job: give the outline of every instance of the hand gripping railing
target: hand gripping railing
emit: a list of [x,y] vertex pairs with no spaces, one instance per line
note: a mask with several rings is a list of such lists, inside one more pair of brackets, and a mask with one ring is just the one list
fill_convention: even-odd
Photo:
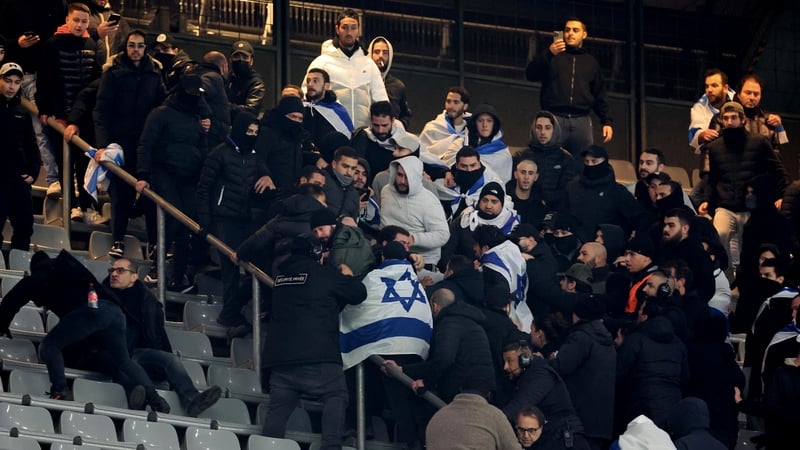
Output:
[[[200,227],[199,224],[160,196],[150,188],[144,188],[141,193],[157,205],[158,219],[158,243],[157,248],[159,277],[158,284],[159,296],[164,302],[166,287],[166,280],[163,272],[164,268],[166,246],[164,232],[164,220],[163,211],[169,214],[192,232],[201,236],[220,253],[220,258],[229,258],[235,252],[221,240]],[[254,370],[260,375],[260,361],[261,357],[260,344],[260,308],[258,280],[271,287],[275,284],[273,279],[252,263],[239,261],[239,265],[253,276],[253,342],[253,360]],[[73,183],[70,173],[71,162],[69,150],[64,150],[64,179],[62,183],[64,194],[64,224],[68,231],[70,187]],[[127,184],[134,186],[138,180],[122,168],[111,162],[101,161],[101,165]],[[92,146],[83,140],[75,134],[69,142],[85,152],[92,150]],[[64,126],[52,117],[48,117],[47,124],[63,136],[65,130]],[[22,97],[22,105],[33,114],[38,117],[38,109],[35,104]]]

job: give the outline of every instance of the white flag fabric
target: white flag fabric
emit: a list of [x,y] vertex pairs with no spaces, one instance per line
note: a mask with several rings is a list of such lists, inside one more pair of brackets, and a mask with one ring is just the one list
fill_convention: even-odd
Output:
[[530,333],[533,316],[526,302],[528,286],[528,279],[526,262],[516,244],[510,241],[506,241],[490,249],[480,257],[480,261],[483,267],[493,270],[501,274],[509,284],[510,293],[514,295],[509,315],[519,326],[521,331]]
[[432,316],[424,288],[420,283],[412,266],[408,261],[394,260],[387,260],[374,270],[368,273],[362,282],[367,290],[367,299],[359,305],[347,305],[340,315],[340,347],[345,370],[358,364],[371,355],[400,355],[413,354],[427,358],[432,330]]

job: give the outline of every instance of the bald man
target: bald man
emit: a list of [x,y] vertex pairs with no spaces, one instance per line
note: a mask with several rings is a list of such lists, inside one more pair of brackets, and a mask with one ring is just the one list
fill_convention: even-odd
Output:
[[610,272],[610,268],[607,264],[607,251],[603,244],[595,242],[587,242],[582,245],[577,256],[577,261],[582,262],[592,269],[592,289],[594,294],[605,294],[605,282]]

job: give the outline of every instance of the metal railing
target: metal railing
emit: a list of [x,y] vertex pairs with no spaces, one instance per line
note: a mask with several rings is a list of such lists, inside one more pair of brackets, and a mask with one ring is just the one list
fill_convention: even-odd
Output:
[[[159,298],[163,303],[166,299],[165,261],[167,245],[165,235],[165,212],[177,220],[191,232],[201,236],[220,253],[221,258],[230,258],[234,251],[218,238],[200,227],[198,223],[168,202],[150,188],[144,188],[141,193],[157,205],[157,261]],[[274,280],[253,263],[239,261],[239,266],[252,275],[252,305],[253,363],[254,369],[260,378],[261,370],[260,291],[261,287],[260,282],[270,287],[274,286]],[[73,185],[69,144],[73,144],[86,154],[94,148],[88,143],[75,134],[69,142],[63,141],[63,162],[62,178],[63,194],[62,198],[64,219],[63,225],[69,236],[70,224],[69,216],[71,198],[74,190],[67,187]],[[365,434],[364,381],[363,363],[357,366],[357,428],[358,450],[364,450]],[[101,165],[127,184],[135,186],[138,180],[121,167],[109,161],[100,161]],[[413,381],[399,370],[390,369],[388,374],[410,388]],[[430,391],[420,395],[438,409],[446,404]],[[65,127],[52,117],[48,117],[47,124],[63,136]],[[38,117],[38,109],[35,104],[22,97],[22,105],[30,112]],[[370,360],[381,367],[383,361],[380,356],[371,356]]]

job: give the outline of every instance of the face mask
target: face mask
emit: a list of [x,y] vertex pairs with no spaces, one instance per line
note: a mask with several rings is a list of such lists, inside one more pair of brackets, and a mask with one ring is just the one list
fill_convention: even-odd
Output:
[[245,135],[245,136],[239,138],[238,142],[241,153],[246,153],[251,151],[253,149],[257,136],[249,136]]
[[162,64],[163,68],[167,69],[171,67],[173,59],[174,59],[174,55],[167,53],[158,53],[152,56]]
[[353,178],[349,176],[342,175],[337,171],[334,169],[335,170],[331,170],[331,171],[337,179],[340,185],[343,186],[348,186],[353,183]]
[[477,214],[479,218],[486,220],[491,220],[497,217],[498,217],[499,214],[489,214],[484,212],[478,209]]
[[559,253],[563,254],[567,254],[574,250],[577,246],[578,242],[578,238],[574,235],[569,235],[571,236],[557,237],[554,238],[554,246]]
[[454,179],[456,183],[462,190],[466,190],[473,186],[478,180],[482,175],[484,171],[482,167],[481,169],[474,171],[468,172],[462,171],[458,169],[453,169],[452,172]]
[[231,64],[233,74],[237,77],[242,78],[246,78],[250,73],[250,67],[248,61],[233,61]]
[[722,133],[723,139],[727,142],[739,142],[743,141],[746,136],[746,131],[744,127],[727,128],[723,128]]
[[608,173],[608,166],[605,162],[598,165],[590,166],[584,165],[583,172],[584,177],[590,180],[595,180],[601,178]]
[[750,210],[754,210],[756,209],[758,204],[756,195],[753,193],[747,193],[744,200],[746,209]]
[[555,239],[556,239],[553,233],[545,233],[543,239],[546,244],[552,247],[555,245]]

